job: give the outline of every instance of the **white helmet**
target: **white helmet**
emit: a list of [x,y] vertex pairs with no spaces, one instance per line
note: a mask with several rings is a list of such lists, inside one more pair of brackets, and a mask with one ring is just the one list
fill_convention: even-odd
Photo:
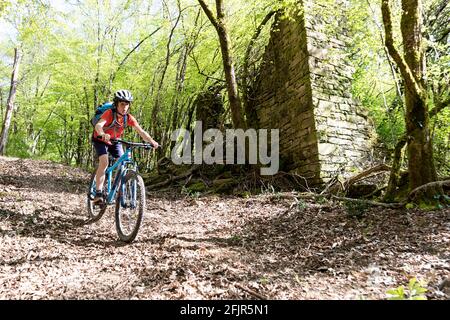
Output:
[[118,90],[114,95],[114,100],[115,102],[119,101],[123,101],[130,102],[130,104],[133,100],[133,97],[131,93],[127,90]]

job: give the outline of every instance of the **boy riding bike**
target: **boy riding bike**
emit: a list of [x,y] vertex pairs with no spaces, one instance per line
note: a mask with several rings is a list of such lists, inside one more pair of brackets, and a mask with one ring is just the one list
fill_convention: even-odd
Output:
[[119,90],[114,94],[113,107],[104,112],[95,126],[92,138],[93,145],[99,158],[99,164],[96,173],[96,194],[94,198],[93,203],[99,204],[103,202],[103,187],[105,179],[105,171],[108,166],[108,152],[115,158],[120,158],[124,152],[121,143],[113,144],[109,141],[112,139],[119,139],[123,133],[125,126],[131,126],[136,130],[143,140],[149,143],[156,149],[159,145],[147,132],[143,130],[137,121],[132,115],[128,113],[133,99],[131,93],[127,90]]

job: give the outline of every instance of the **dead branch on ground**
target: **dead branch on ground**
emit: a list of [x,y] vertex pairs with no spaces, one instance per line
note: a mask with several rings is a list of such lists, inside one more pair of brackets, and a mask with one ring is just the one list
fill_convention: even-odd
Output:
[[442,181],[437,181],[429,183],[426,184],[418,187],[411,191],[408,196],[408,199],[412,199],[415,194],[419,192],[423,192],[429,189],[434,188],[441,188],[445,186],[447,187],[450,186],[450,180],[444,180]]
[[357,199],[342,197],[340,197],[332,195],[331,197],[336,200],[341,201],[364,204],[372,206],[376,206],[388,208],[401,208],[405,206],[405,203],[388,203],[390,204],[373,201]]
[[171,176],[167,179],[165,181],[152,185],[147,186],[147,189],[150,190],[155,189],[166,186],[173,182],[180,180],[187,177],[191,175],[201,167],[199,165],[195,165],[197,166],[194,166],[189,170],[180,175],[176,176]]

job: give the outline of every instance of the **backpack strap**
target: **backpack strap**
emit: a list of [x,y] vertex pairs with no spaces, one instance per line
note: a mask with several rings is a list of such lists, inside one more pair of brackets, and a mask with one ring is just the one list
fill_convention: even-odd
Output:
[[113,115],[113,119],[111,123],[107,126],[104,128],[108,129],[112,128],[115,124],[117,121],[117,119],[116,108],[111,108],[111,111]]
[[[117,118],[117,113],[118,113],[116,108],[112,108],[111,111],[113,114],[113,120],[110,125],[105,128],[108,129],[112,128],[115,124],[116,123],[118,123]],[[124,116],[123,114],[124,124],[123,126],[125,130],[127,126],[127,122],[128,116],[126,113]]]

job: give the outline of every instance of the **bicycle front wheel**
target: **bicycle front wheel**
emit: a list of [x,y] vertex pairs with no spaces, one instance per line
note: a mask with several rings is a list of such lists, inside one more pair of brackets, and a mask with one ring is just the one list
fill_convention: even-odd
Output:
[[115,215],[116,229],[120,240],[129,243],[133,241],[137,235],[143,217],[145,206],[145,188],[143,180],[135,171],[129,171],[124,178],[116,201]]
[[106,203],[98,204],[94,204],[93,201],[95,196],[96,190],[95,171],[91,176],[89,187],[87,195],[87,207],[88,215],[89,219],[93,222],[97,221],[102,217],[105,212],[107,207]]

